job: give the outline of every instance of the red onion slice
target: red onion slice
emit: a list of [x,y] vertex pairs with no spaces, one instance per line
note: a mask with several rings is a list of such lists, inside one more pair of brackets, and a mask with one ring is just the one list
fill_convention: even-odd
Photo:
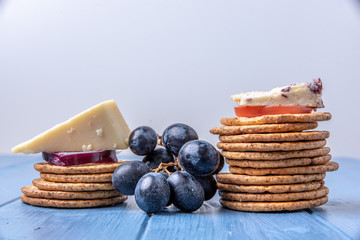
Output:
[[61,152],[51,153],[43,152],[42,155],[44,160],[46,161],[50,164],[61,166],[68,166],[85,164],[92,163],[108,163],[117,162],[116,151],[114,150],[100,150],[102,151],[82,152]]

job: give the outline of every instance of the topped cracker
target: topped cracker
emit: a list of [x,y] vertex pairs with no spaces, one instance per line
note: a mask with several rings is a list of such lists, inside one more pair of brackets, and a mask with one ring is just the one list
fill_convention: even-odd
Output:
[[331,119],[332,115],[328,112],[315,112],[313,113],[292,114],[270,115],[265,115],[251,118],[243,117],[222,118],[220,121],[223,125],[229,126],[252,125],[268,124],[281,123],[294,123],[299,122],[297,123],[304,122],[302,123],[309,122],[326,121]]

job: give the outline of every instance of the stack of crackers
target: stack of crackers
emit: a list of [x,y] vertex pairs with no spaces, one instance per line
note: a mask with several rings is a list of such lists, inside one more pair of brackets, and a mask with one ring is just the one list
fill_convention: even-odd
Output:
[[210,130],[211,134],[220,134],[218,146],[229,165],[229,172],[217,174],[218,186],[222,205],[233,210],[258,212],[265,211],[273,211],[296,210],[319,206],[325,204],[328,200],[329,189],[323,185],[326,172],[338,170],[338,163],[331,161],[330,148],[326,147],[326,140],[329,136],[329,131],[307,131],[318,127],[318,121],[331,120],[331,113],[320,113],[298,114],[268,115],[250,118],[224,118],[220,121],[224,126],[214,128]]
[[88,208],[93,207],[108,206],[120,203],[125,201],[128,197],[117,193],[112,184],[112,175],[116,168],[126,161],[121,161],[114,163],[88,164],[72,166],[58,166],[49,164],[44,162],[35,164],[34,168],[40,172],[40,178],[33,180],[32,185],[23,187],[22,192],[21,200],[26,203],[37,206],[61,208]]

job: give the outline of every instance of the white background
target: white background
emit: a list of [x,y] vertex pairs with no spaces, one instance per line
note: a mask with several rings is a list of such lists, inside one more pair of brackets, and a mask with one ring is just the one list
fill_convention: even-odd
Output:
[[324,97],[325,109],[334,115],[330,122],[320,124],[320,128],[330,130],[331,136],[328,142],[334,156],[360,157],[360,91],[360,0],[303,0],[299,1],[237,0],[214,1],[206,0],[151,1],[39,0],[0,0],[0,152],[8,154],[13,146],[28,139],[82,111],[104,100],[115,99],[131,129],[141,125],[150,125],[160,134],[169,125],[178,121],[194,126],[201,138],[216,144],[217,138],[208,132],[210,128],[220,125],[219,118],[234,116],[230,95],[253,90],[265,90],[289,84],[309,81],[320,76],[324,83]]

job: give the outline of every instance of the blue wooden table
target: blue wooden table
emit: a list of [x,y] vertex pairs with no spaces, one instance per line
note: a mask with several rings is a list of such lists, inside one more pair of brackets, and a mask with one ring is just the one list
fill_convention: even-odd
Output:
[[333,160],[340,163],[340,169],[335,172],[327,173],[326,184],[330,189],[329,202],[324,206],[301,211],[282,213],[252,213],[231,211],[220,206],[218,196],[207,202],[195,213],[183,213],[172,207],[160,213],[150,216],[142,212],[131,197],[125,203],[111,207],[87,209],[56,209],[30,206],[20,202],[21,186],[30,185],[33,179],[39,177],[39,173],[34,170],[32,166],[41,159],[39,155],[24,156],[20,155],[0,155],[0,239],[161,239],[266,239],[360,239],[360,160],[337,158]]

